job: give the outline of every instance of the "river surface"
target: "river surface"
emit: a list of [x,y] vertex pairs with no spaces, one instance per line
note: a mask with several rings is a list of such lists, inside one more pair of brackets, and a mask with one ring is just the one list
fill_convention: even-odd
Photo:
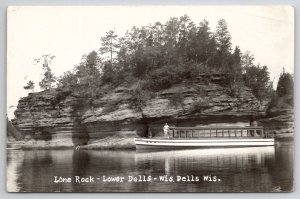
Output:
[[[275,147],[228,148],[224,149],[202,149],[147,152],[125,151],[73,150],[7,150],[7,190],[13,192],[270,192],[293,191],[294,144],[291,140],[283,142],[277,142]],[[116,179],[124,178],[122,182],[113,182],[108,180]],[[63,177],[66,182],[59,182]]]

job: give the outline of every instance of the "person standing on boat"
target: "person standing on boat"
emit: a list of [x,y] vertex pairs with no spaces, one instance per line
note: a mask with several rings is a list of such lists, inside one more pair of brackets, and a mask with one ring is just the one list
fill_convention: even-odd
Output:
[[163,128],[165,137],[168,137],[170,139],[169,135],[168,131],[169,133],[169,127],[167,123],[166,122]]
[[[252,117],[250,121],[250,126],[255,127],[259,126],[258,125],[258,124],[254,117]],[[250,130],[250,134],[252,137],[256,136],[255,132],[257,131],[255,130]]]
[[152,133],[150,127],[148,125],[147,132],[147,136],[148,138],[152,138]]

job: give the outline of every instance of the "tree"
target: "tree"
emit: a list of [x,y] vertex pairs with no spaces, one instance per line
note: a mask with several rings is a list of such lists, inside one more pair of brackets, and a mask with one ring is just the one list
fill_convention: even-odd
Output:
[[231,73],[233,76],[233,83],[234,83],[238,81],[242,81],[242,72],[241,55],[241,51],[238,46],[236,46],[233,54],[232,55],[231,61],[230,65],[231,65],[229,73]]
[[101,61],[99,56],[98,55],[96,51],[91,51],[93,52],[90,52],[87,56],[85,60],[85,64],[87,68],[88,68],[91,73],[93,73],[97,71]]
[[62,76],[59,77],[58,82],[58,86],[61,87],[72,87],[76,85],[78,80],[75,74],[69,71],[65,72],[64,72]]
[[197,33],[195,42],[192,42],[196,45],[195,49],[196,48],[195,58],[197,62],[203,62],[207,64],[211,54],[209,46],[210,44],[210,34],[209,25],[208,21],[204,20],[199,24],[198,32]]
[[179,36],[179,23],[178,18],[174,17],[173,17],[166,22],[163,36],[164,44],[165,42],[164,47],[163,46],[166,62],[167,64],[171,64],[177,61],[176,50],[177,52],[176,48]]
[[293,79],[292,75],[289,73],[284,72],[280,75],[276,91],[279,97],[281,97],[287,95],[293,94],[294,90],[294,86]]
[[[187,52],[188,48],[189,38],[193,37],[196,35],[196,31],[195,24],[193,23],[188,15],[185,15],[179,18],[179,29],[178,48],[178,52],[179,56],[183,59],[184,62],[187,57]],[[194,31],[194,35],[193,33]]]
[[245,85],[252,89],[253,94],[259,99],[261,100],[266,98],[269,96],[270,92],[272,89],[271,85],[269,81],[269,74],[267,66],[261,66],[258,64],[257,66],[253,65],[254,66],[247,67],[245,68],[245,72],[243,75]]
[[217,51],[217,63],[221,69],[229,70],[228,69],[230,63],[229,62],[229,61],[231,53],[231,45],[232,47],[231,41],[231,37],[229,33],[226,21],[224,19],[220,19],[218,22],[215,35]]
[[42,62],[42,68],[44,71],[44,75],[43,79],[39,83],[40,88],[41,88],[45,90],[50,89],[55,82],[56,82],[56,78],[52,72],[50,67],[52,63],[53,59],[54,61],[55,56],[50,54],[45,54],[47,55],[42,55],[41,58],[34,59],[35,62],[37,63]]
[[254,55],[252,54],[248,51],[246,51],[241,57],[241,67],[244,85],[252,89],[253,94],[259,99],[261,100],[267,98],[271,96],[273,91],[272,84],[270,81],[269,73],[268,68],[267,66],[260,66],[259,64],[255,65],[254,61],[255,61]]
[[101,48],[99,49],[102,55],[103,54],[107,54],[108,52],[109,56],[110,64],[113,65],[114,61],[114,55],[118,52],[117,50],[119,47],[119,45],[117,41],[117,37],[118,37],[115,33],[115,31],[111,30],[107,32],[105,37],[101,37]]
[[103,84],[107,84],[112,82],[114,78],[115,73],[114,73],[113,69],[110,64],[111,63],[105,63],[102,70],[103,71],[102,80]]
[[34,82],[30,80],[30,81],[27,82],[27,86],[26,84],[23,88],[26,90],[32,90],[33,93],[34,91],[34,89],[35,85],[34,87]]
[[75,67],[76,75],[79,84],[89,84],[92,78],[99,78],[100,80],[100,73],[99,69],[101,68],[101,64],[100,59],[96,51],[92,51],[87,55],[83,56],[80,64]]
[[236,95],[236,94],[238,95],[242,85],[243,85],[242,71],[241,60],[241,52],[238,46],[236,46],[234,52],[231,56],[228,67],[226,72],[227,80],[228,83],[231,90],[232,94]]
[[51,88],[53,83],[57,82],[56,81],[56,79],[50,68],[49,67],[47,71],[46,72],[45,70],[44,77],[40,83],[39,81],[39,85],[41,89],[47,90]]
[[153,46],[154,46],[160,49],[160,51],[163,43],[163,41],[164,25],[159,22],[156,22],[151,28],[151,32],[153,36]]
[[[81,62],[77,67],[76,65],[75,72],[76,80],[78,89],[76,90],[82,95],[88,97],[93,97],[100,93],[101,78],[101,74],[100,73],[99,68],[101,68],[101,64],[100,59],[98,55],[95,51],[91,51],[88,55],[83,57]],[[70,81],[74,81],[72,77],[70,77]],[[103,73],[105,73],[104,70]]]
[[[249,52],[251,51],[246,51],[246,52],[242,54],[241,59],[241,65],[243,69],[247,69],[246,68],[254,66],[254,59],[255,61],[254,55]],[[243,73],[245,73],[245,70],[243,70]]]
[[225,55],[230,53],[231,51],[231,46],[232,46],[231,42],[231,38],[230,34],[228,30],[227,23],[224,19],[220,19],[218,22],[215,35],[217,43],[217,47],[220,52]]
[[114,64],[116,59],[115,57],[117,54],[120,47],[120,44],[117,38],[118,37],[113,30],[107,31],[105,37],[101,37],[101,44],[100,53],[105,56],[107,54],[109,55],[109,59],[103,64],[102,72],[103,72],[102,78],[102,82],[105,84],[110,82],[114,79],[112,77],[111,79],[111,74],[114,70]]
[[216,68],[217,67],[219,63],[218,64],[217,53],[217,45],[216,40],[214,35],[211,35],[210,39],[209,40],[208,46],[207,47],[206,56],[204,56],[204,59],[206,59],[205,64],[206,68],[208,66],[214,67],[212,68]]

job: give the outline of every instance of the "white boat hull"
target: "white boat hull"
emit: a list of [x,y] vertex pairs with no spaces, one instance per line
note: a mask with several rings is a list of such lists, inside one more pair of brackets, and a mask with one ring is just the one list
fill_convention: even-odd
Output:
[[168,148],[170,149],[175,148],[179,148],[183,149],[188,148],[216,148],[221,147],[219,148],[230,147],[243,147],[266,146],[271,146],[275,145],[275,141],[274,138],[241,138],[231,139],[225,138],[209,139],[177,139],[155,138],[157,139],[151,138],[135,138],[135,142],[137,150],[138,149],[164,149]]

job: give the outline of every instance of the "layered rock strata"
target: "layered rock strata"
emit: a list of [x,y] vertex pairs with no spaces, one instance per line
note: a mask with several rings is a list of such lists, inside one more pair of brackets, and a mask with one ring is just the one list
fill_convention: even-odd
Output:
[[[140,109],[136,108],[132,104],[134,96],[131,93],[131,88],[119,87],[104,95],[95,99],[87,99],[75,94],[69,90],[53,89],[37,93],[32,93],[20,100],[16,111],[13,123],[17,128],[25,136],[25,140],[32,140],[46,143],[50,146],[74,146],[90,144],[91,145],[102,139],[110,137],[125,138],[132,138],[136,136],[145,136],[149,127],[153,136],[159,136],[162,132],[162,126],[167,121],[170,125],[183,126],[192,126],[211,125],[223,123],[230,124],[236,124],[236,122],[245,122],[247,125],[251,117],[259,117],[264,116],[266,110],[267,104],[259,101],[253,96],[249,88],[245,87],[241,88],[239,94],[234,96],[229,95],[227,88],[212,83],[208,84],[199,84],[188,85],[180,84],[153,94],[144,104]],[[84,103],[88,100],[92,103]]]

